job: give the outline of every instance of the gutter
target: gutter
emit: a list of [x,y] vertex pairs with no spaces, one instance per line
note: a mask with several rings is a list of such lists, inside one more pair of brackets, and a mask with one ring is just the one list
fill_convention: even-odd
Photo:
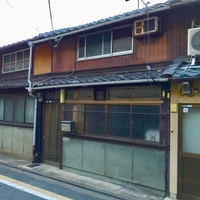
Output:
[[142,79],[134,80],[118,81],[114,81],[104,82],[98,83],[100,82],[94,83],[80,83],[70,84],[58,85],[44,86],[40,87],[32,88],[32,91],[48,89],[58,88],[62,88],[77,87],[85,87],[90,86],[107,85],[124,84],[136,83],[140,83],[157,82],[167,82],[170,80],[167,78],[158,78],[153,80],[151,79]]
[[184,5],[189,4],[191,5],[191,3],[199,3],[200,1],[198,0],[183,0],[185,1],[181,1],[176,3],[171,2],[173,3],[171,4],[172,8]]
[[[42,39],[32,41],[33,44],[35,44],[47,41],[53,39],[60,37],[62,37],[78,33],[89,30],[96,28],[97,28],[108,25],[119,22],[126,20],[127,20],[139,17],[144,15],[145,12],[140,13],[134,15],[134,16],[132,15],[127,17],[123,17],[119,19],[115,20],[113,20],[103,23],[93,26],[85,28],[82,28],[78,30],[69,32],[68,33],[58,34],[59,35],[49,37]],[[156,10],[152,10],[148,11],[149,14],[157,12],[159,12],[170,9],[171,8],[171,4],[170,6],[166,6],[158,9]]]

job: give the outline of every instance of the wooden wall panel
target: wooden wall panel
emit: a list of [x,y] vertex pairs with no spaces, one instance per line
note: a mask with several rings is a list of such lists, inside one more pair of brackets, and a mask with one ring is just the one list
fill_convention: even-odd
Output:
[[41,74],[50,73],[51,71],[51,64],[52,50],[51,45],[50,47],[49,43],[41,43],[43,44],[35,45],[34,48],[34,69],[33,71],[34,75]]
[[[133,48],[134,52],[132,54],[117,56],[102,58],[88,60],[82,61],[77,61],[76,58],[77,41],[78,35],[67,36],[61,40],[57,47],[53,48],[53,56],[54,57],[50,58],[50,48],[48,44],[36,48],[35,74],[41,73],[45,73],[50,72],[50,60],[52,60],[52,72],[66,72],[70,73],[74,70],[78,71],[110,68],[128,66],[137,67],[142,64],[148,63],[152,63],[168,61],[176,59],[178,57],[187,55],[187,31],[191,26],[191,19],[193,18],[200,19],[200,15],[199,8],[195,5],[192,9],[176,7],[153,15],[151,15],[160,17],[163,31],[162,35],[158,36],[154,36],[150,35],[150,40],[147,42],[146,37],[134,38],[134,44]],[[42,63],[43,58],[38,57],[43,57],[47,54],[47,59]],[[200,24],[200,21],[197,22]],[[128,23],[130,24],[130,20]]]
[[58,46],[53,49],[53,64],[52,71],[55,72],[61,72],[63,71],[70,72],[74,70],[75,70],[76,54],[76,39],[72,36],[71,36],[67,38],[63,38],[58,45]]

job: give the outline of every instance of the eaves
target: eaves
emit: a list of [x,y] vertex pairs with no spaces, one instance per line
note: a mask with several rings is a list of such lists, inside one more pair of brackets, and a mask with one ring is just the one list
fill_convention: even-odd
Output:
[[53,77],[48,79],[40,80],[41,81],[32,80],[32,91],[50,89],[60,88],[85,87],[95,86],[122,85],[127,84],[148,83],[154,83],[167,82],[169,78],[165,78],[161,77],[160,78],[162,71],[158,70],[154,70],[150,71],[146,70],[144,71],[126,72],[114,73],[110,73],[94,75],[71,76]]
[[[73,27],[60,29],[53,31],[48,32],[40,34],[31,40],[33,44],[44,42],[51,39],[57,39],[65,36],[74,34],[93,29],[101,27],[119,22],[135,18],[142,16],[147,12],[147,9],[145,8],[141,9],[134,10],[131,12],[127,12],[122,14],[116,15],[112,17],[106,18],[100,20],[85,24]],[[159,3],[152,6],[148,7],[148,12],[149,14],[159,12],[170,9],[172,0],[168,0],[167,2],[163,3]]]

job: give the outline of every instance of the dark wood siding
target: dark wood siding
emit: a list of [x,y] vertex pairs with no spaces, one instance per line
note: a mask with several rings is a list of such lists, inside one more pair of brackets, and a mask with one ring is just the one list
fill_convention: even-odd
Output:
[[76,54],[76,40],[74,36],[71,36],[67,38],[63,38],[58,45],[58,46],[53,49],[53,65],[52,72],[56,72],[69,71],[69,72],[75,70]]
[[[76,58],[77,41],[78,35],[67,36],[61,40],[57,47],[53,48],[52,67],[52,72],[67,72],[87,70],[119,67],[128,66],[137,66],[141,64],[149,63],[153,63],[167,61],[171,61],[178,57],[187,55],[187,31],[191,26],[191,19],[197,19],[197,24],[200,24],[200,17],[199,6],[192,6],[188,8],[175,7],[169,10],[164,11],[149,16],[157,16],[161,19],[162,29],[162,35],[158,36],[150,36],[150,39],[147,41],[146,37],[134,38],[134,44],[133,48],[134,52],[132,54],[117,56],[102,58],[88,60],[82,61],[77,61]],[[133,20],[128,20],[127,24],[133,23]],[[119,23],[114,26],[120,26],[121,24]],[[144,16],[140,18],[144,18]],[[123,26],[125,23],[123,22]]]

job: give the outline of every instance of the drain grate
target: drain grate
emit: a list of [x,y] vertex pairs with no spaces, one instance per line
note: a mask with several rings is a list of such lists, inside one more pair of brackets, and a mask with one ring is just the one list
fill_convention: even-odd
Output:
[[41,165],[38,163],[33,163],[31,164],[26,165],[26,167],[31,168],[37,167]]

